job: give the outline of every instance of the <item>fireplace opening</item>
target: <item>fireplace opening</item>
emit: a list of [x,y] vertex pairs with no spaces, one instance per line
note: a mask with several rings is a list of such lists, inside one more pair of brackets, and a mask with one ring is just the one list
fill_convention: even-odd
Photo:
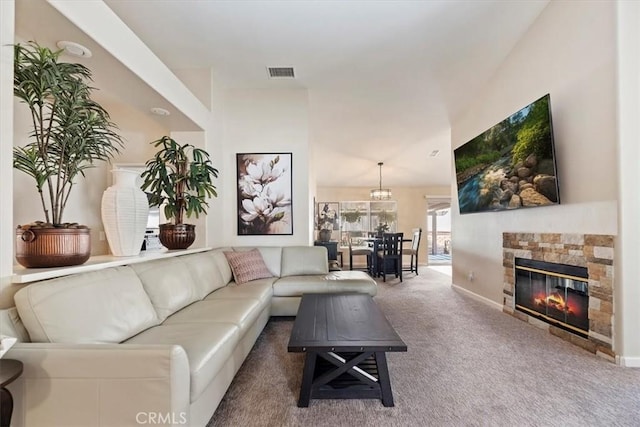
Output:
[[515,309],[588,339],[589,324],[588,313],[589,306],[588,287],[588,268],[520,258],[515,258]]

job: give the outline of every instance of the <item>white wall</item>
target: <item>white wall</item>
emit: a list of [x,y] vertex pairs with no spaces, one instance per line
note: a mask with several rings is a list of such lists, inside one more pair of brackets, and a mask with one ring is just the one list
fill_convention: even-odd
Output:
[[222,220],[226,208],[225,199],[225,182],[234,181],[234,175],[227,177],[225,153],[223,145],[224,125],[224,91],[221,87],[214,85],[212,71],[209,72],[210,80],[209,89],[211,101],[211,121],[209,130],[206,134],[205,146],[212,158],[213,164],[219,171],[219,176],[215,184],[218,192],[218,197],[210,200],[207,218],[207,236],[206,245],[212,247],[219,247],[223,245],[224,233],[225,225]]
[[[104,162],[97,162],[96,167],[86,171],[86,178],[78,176],[76,180],[63,215],[63,222],[76,222],[86,225],[91,229],[92,241],[92,256],[110,253],[107,240],[101,240],[102,224],[100,207],[103,192],[111,183],[111,164]],[[156,150],[148,143],[168,133],[167,129],[159,125],[146,114],[124,105],[113,103],[103,105],[109,112],[112,120],[119,128],[119,133],[123,139],[124,146],[120,153],[114,157],[113,163],[143,163],[152,156]],[[38,220],[44,220],[44,215],[34,181],[30,176],[13,169],[14,191],[13,202],[13,227]],[[15,132],[14,141],[15,145],[23,145],[28,142],[28,135],[30,131],[30,115],[26,106],[14,100],[14,126]]]
[[[103,1],[70,2],[65,0],[48,0],[49,4],[57,10],[123,64],[143,81],[200,127],[206,131],[210,121],[210,112],[195,95],[186,89],[186,85],[180,80],[175,75]],[[185,77],[189,82],[193,81],[192,77],[188,77],[185,72]]]
[[[222,172],[224,178],[220,195],[223,202],[222,209],[218,211],[219,218],[210,218],[209,221],[222,221],[222,245],[309,245],[311,241],[310,218],[312,214],[310,199],[310,180],[308,167],[310,160],[308,126],[308,94],[306,90],[271,90],[267,89],[245,90],[236,89],[224,91],[223,112],[223,132],[221,154],[223,159]],[[292,152],[293,192],[293,236],[237,236],[236,153],[276,153],[278,152]]]
[[211,109],[212,103],[212,98],[213,94],[211,88],[212,80],[211,69],[207,68],[189,68],[187,69],[173,69],[171,70],[200,101],[207,108]]
[[[64,2],[52,0],[50,4],[92,38],[164,96],[178,109],[206,129],[210,122],[210,111],[186,87],[124,24],[103,2],[88,2],[70,7]],[[121,153],[114,158],[114,163],[142,163],[151,157],[156,150],[148,143],[170,133],[169,127],[151,119],[147,111],[140,112],[126,105],[109,100],[99,100],[119,127],[119,132],[126,144]],[[87,225],[92,229],[92,256],[108,253],[107,240],[100,240],[102,228],[100,209],[102,193],[111,182],[110,164],[101,163],[87,172],[87,179],[79,178],[68,202],[63,220],[77,222]],[[12,228],[19,224],[44,219],[39,199],[32,180],[24,174],[14,171],[13,211]],[[26,107],[13,100],[15,107],[13,144],[25,144],[31,119]],[[182,74],[184,79],[193,85],[206,86],[206,90],[211,89],[206,74],[200,70],[185,70]],[[9,29],[13,32],[13,16],[10,22],[3,17],[2,30]],[[204,245],[207,233],[195,243]],[[27,34],[21,34],[23,40],[33,39]],[[204,137],[198,136],[199,144],[204,145]],[[6,233],[3,229],[1,241],[5,241]],[[210,94],[202,94],[205,100],[210,99]],[[3,108],[3,121],[6,117]],[[203,220],[201,228],[206,227]],[[13,265],[13,255],[10,259]]]
[[13,257],[14,236],[13,213],[9,202],[13,197],[13,174],[12,165],[13,131],[13,55],[14,27],[15,5],[13,0],[0,1],[0,151],[0,200],[5,201],[0,208],[0,306],[10,305],[11,297],[16,290],[17,286],[4,297],[2,290],[11,287],[10,278],[13,273]]
[[640,340],[636,329],[640,322],[640,286],[636,286],[640,274],[640,201],[640,193],[637,186],[640,181],[640,170],[637,165],[640,154],[640,124],[639,120],[640,114],[640,4],[636,2],[619,2],[618,7],[618,82],[619,142],[618,146],[619,214],[620,234],[617,242],[616,271],[616,285],[614,297],[616,301],[616,335],[619,339],[618,353],[622,356],[620,360],[621,365],[640,367]]
[[[554,128],[561,205],[500,212],[459,215],[456,197],[453,201],[453,283],[502,305],[503,274],[502,259],[502,232],[545,232],[617,234],[616,88],[615,83],[615,2],[551,2],[505,60],[492,79],[480,93],[474,95],[476,100],[464,114],[452,122],[452,150],[546,93],[550,93]],[[474,281],[467,280],[469,271],[474,271]],[[454,182],[451,194],[458,194]]]

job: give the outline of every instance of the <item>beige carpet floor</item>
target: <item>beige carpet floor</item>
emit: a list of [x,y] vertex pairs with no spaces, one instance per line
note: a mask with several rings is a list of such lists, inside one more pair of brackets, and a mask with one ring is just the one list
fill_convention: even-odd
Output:
[[408,346],[408,353],[391,353],[387,356],[396,407],[384,408],[379,400],[314,400],[307,409],[296,406],[303,364],[303,354],[288,353],[286,347],[293,322],[292,318],[271,318],[208,425],[213,426],[640,426],[640,370],[619,367],[547,333],[452,290],[450,276],[423,267],[419,276],[407,275],[403,283],[395,280],[380,284],[376,301]]

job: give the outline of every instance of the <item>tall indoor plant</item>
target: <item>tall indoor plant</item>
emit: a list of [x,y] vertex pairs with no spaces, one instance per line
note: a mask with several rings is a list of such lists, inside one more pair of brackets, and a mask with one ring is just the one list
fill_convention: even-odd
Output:
[[189,144],[180,144],[168,136],[163,137],[151,143],[159,149],[154,157],[146,162],[146,168],[142,175],[144,182],[141,188],[148,192],[150,206],[160,206],[164,204],[164,213],[166,218],[172,222],[160,225],[160,242],[169,249],[187,249],[195,239],[195,224],[184,224],[184,216],[188,218],[195,214],[196,218],[202,213],[206,214],[207,198],[217,197],[216,188],[212,180],[218,176],[218,170],[213,167],[209,155],[205,150],[197,148]]
[[27,267],[48,267],[81,264],[89,258],[91,245],[89,230],[86,226],[63,222],[63,215],[71,192],[78,176],[84,176],[85,170],[95,166],[95,161],[105,161],[111,158],[123,144],[106,110],[90,98],[93,88],[89,85],[92,75],[91,71],[82,64],[60,62],[59,57],[63,51],[56,51],[29,41],[26,45],[18,44],[14,45],[14,95],[29,108],[32,121],[32,131],[29,135],[31,141],[21,147],[13,147],[13,167],[34,178],[44,214],[44,220],[17,227],[16,235],[16,257],[19,263]]

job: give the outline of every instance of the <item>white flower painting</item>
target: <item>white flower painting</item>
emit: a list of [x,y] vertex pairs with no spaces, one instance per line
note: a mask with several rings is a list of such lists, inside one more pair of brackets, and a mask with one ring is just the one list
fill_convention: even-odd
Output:
[[257,154],[237,154],[237,175],[238,183],[237,187],[238,201],[238,235],[293,235],[292,212],[292,176],[291,172],[292,158],[292,153],[280,153],[268,154],[261,153]]

